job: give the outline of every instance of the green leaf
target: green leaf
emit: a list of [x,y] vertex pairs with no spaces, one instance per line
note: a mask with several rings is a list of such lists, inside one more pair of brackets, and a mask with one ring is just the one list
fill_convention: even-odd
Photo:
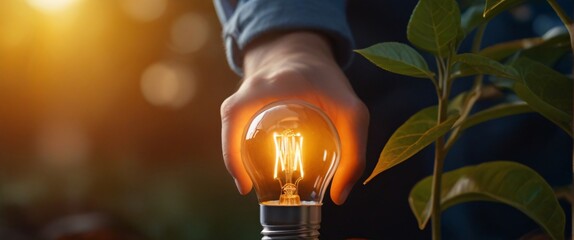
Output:
[[528,57],[544,63],[547,65],[551,65],[560,57],[569,51],[570,51],[570,40],[567,31],[561,31],[554,29],[550,29],[543,37],[527,38],[500,43],[484,48],[479,54],[497,61],[503,60],[518,52],[522,51],[522,56]]
[[487,18],[491,18],[506,10],[511,7],[525,0],[486,0],[486,3],[483,15],[483,17]]
[[567,53],[572,51],[570,43],[570,38],[568,32],[562,27],[550,29],[542,38],[542,43],[527,49],[523,50],[520,55],[521,57],[525,57],[533,59],[548,66],[552,66],[563,56]]
[[365,182],[366,183],[380,173],[406,160],[433,142],[439,137],[447,133],[451,128],[459,116],[456,114],[449,116],[446,121],[442,122],[441,124],[437,124],[437,113],[438,109],[435,105],[424,109],[418,112],[412,116],[394,132],[383,149],[381,153],[377,164],[371,175]]
[[[441,207],[442,211],[456,204],[473,201],[493,201],[507,204],[521,211],[535,221],[555,239],[564,239],[563,235],[565,223],[565,215],[554,194],[553,190],[541,176],[532,169],[518,163],[506,161],[497,161],[462,168],[446,173],[442,176]],[[432,176],[424,179],[415,185],[410,194],[409,201],[412,210],[419,223],[419,228],[423,229],[430,217],[431,211],[430,203]]]
[[399,74],[421,78],[431,78],[432,80],[434,74],[429,69],[427,63],[421,55],[416,50],[405,44],[394,42],[386,42],[384,43],[379,43],[367,48],[358,50],[355,51],[360,54],[379,67],[388,71]]
[[497,105],[474,114],[465,119],[462,124],[462,129],[466,129],[481,123],[495,119],[518,114],[524,113],[533,112],[532,108],[528,106],[527,102],[515,102],[511,103],[505,103]]
[[572,80],[548,67],[542,64],[527,58],[520,58],[515,61],[513,65],[522,76],[522,81],[516,81],[512,87],[514,91],[521,99],[525,101],[535,110],[551,121],[555,123],[565,131],[572,136],[572,103],[573,97],[572,93],[573,85]]
[[461,23],[459,30],[457,34],[457,41],[456,39],[457,46],[464,40],[466,36],[472,32],[477,26],[486,21],[486,19],[482,17],[484,7],[484,3],[479,5],[473,5],[467,8],[461,15]]
[[483,74],[512,79],[517,79],[519,78],[518,74],[514,68],[509,66],[502,65],[502,64],[489,58],[477,54],[467,53],[454,56],[452,60],[461,64],[459,70],[461,72],[456,75],[464,75],[469,71],[475,74]]
[[453,0],[420,0],[416,6],[412,14],[407,27],[407,38],[413,45],[437,55],[446,57],[453,52],[460,26],[460,12],[457,3]]
[[482,14],[484,10],[484,6],[483,4],[481,5],[474,5],[467,8],[461,16],[461,28],[465,36],[467,35],[479,25],[487,20],[488,19],[482,18]]
[[540,44],[545,41],[539,37],[534,38],[528,38],[510,41],[497,44],[489,46],[483,49],[478,53],[481,55],[490,58],[497,61],[500,61],[523,49],[526,49]]
[[448,109],[449,113],[459,113],[463,111],[464,111],[466,101],[469,94],[468,92],[462,92],[455,97],[449,101]]

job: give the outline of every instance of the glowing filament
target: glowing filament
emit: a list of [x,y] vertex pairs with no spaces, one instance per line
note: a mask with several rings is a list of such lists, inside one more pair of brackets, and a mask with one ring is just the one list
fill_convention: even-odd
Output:
[[[294,133],[290,130],[286,130],[279,134],[277,133],[273,133],[276,154],[274,172],[274,178],[279,181],[282,189],[282,193],[280,197],[280,204],[293,205],[301,204],[297,192],[298,183],[304,176],[302,158],[303,136],[299,133]],[[293,182],[293,173],[298,171],[300,176]],[[281,181],[281,176],[284,177],[284,182]],[[282,176],[277,175],[282,172]]]

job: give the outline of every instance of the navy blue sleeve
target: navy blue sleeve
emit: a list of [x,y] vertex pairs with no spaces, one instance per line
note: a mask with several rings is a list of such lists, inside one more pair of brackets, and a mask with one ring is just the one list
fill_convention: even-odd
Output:
[[345,67],[350,63],[354,42],[346,18],[346,0],[242,0],[238,1],[224,0],[213,0],[220,20],[223,26],[223,37],[226,49],[227,59],[231,67],[237,74],[242,75],[242,51],[248,43],[263,34],[276,31],[295,30],[310,30],[322,33],[332,41],[333,50],[337,61],[341,67]]

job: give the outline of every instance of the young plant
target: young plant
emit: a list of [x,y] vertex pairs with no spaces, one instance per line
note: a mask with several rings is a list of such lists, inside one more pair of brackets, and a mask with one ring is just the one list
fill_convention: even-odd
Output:
[[[433,175],[424,179],[415,185],[409,196],[409,204],[422,230],[431,219],[433,239],[441,239],[441,211],[456,204],[472,201],[491,201],[505,203],[520,210],[536,222],[554,239],[564,239],[565,215],[548,183],[535,171],[519,163],[508,161],[494,161],[466,167],[442,174],[445,157],[455,142],[466,129],[483,122],[507,116],[529,112],[538,112],[572,136],[572,79],[548,67],[572,49],[572,22],[554,0],[547,0],[567,27],[569,34],[551,34],[538,38],[531,38],[502,43],[480,49],[482,37],[488,21],[493,17],[521,0],[486,0],[485,6],[471,6],[462,15],[455,0],[419,0],[411,16],[407,29],[407,37],[411,44],[435,57],[437,71],[431,71],[425,59],[414,49],[408,45],[396,42],[381,43],[356,51],[379,67],[391,72],[432,81],[438,98],[438,105],[423,109],[415,114],[396,130],[383,149],[378,162],[367,182],[380,173],[404,161],[434,142],[435,151]],[[475,113],[471,111],[485,88],[483,80],[485,75],[489,75],[496,88],[508,88],[523,101],[504,103]],[[467,91],[455,97],[451,98],[451,86],[458,78],[474,76],[473,86]],[[460,53],[459,48],[463,40],[475,30],[471,53]]]

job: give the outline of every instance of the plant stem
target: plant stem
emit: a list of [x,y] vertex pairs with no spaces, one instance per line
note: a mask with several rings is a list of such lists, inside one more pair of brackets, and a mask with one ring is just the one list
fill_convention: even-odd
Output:
[[[437,240],[441,239],[441,190],[443,169],[446,152],[444,147],[445,143],[445,138],[442,136],[435,141],[435,154],[432,187],[431,211],[432,239]],[[439,70],[439,89],[437,90],[438,100],[438,111],[437,124],[440,124],[447,119],[448,99],[450,92],[450,71],[449,67],[451,63],[448,58],[446,63],[439,57],[437,60],[437,66]]]
[[[562,22],[565,26],[569,34],[571,46],[571,50],[573,50],[574,52],[574,22],[570,19],[569,18],[562,8],[557,3],[555,0],[546,0],[559,17]],[[574,230],[574,207],[571,202],[572,229],[573,228]],[[572,161],[573,165],[573,174],[574,172],[574,149],[573,151]],[[572,232],[572,234],[571,238],[574,239],[574,232]],[[572,189],[571,194],[574,195],[574,189]],[[572,127],[574,131],[574,126],[572,126]]]
[[[432,186],[432,209],[431,213],[432,229],[432,239],[437,240],[441,239],[441,193],[442,177],[444,162],[444,137],[442,136],[436,140],[435,145],[435,153],[434,166]],[[442,112],[446,113],[445,101],[439,100],[439,119],[444,118]],[[444,119],[441,121],[440,122],[444,121]]]
[[[565,26],[569,34],[571,46],[571,50],[573,50],[574,52],[574,22],[570,19],[569,18],[562,8],[557,3],[555,0],[547,0],[547,1],[559,17],[562,22]],[[571,204],[572,227],[574,230],[574,207],[571,202]],[[574,149],[573,151],[572,161],[573,165],[573,174],[574,172]],[[572,232],[572,234],[571,238],[574,239],[574,232]],[[571,193],[572,194],[574,195],[574,188]],[[574,126],[572,126],[572,127],[574,131]]]
[[[557,0],[546,0],[548,3],[556,13],[566,28],[570,37],[570,48],[574,50],[574,23],[568,16],[556,1]],[[570,234],[571,239],[574,239],[574,206],[570,203],[571,207],[572,227],[572,231]],[[574,182],[574,150],[572,150],[572,179]],[[574,196],[574,188],[572,188],[570,192],[571,196]],[[572,131],[574,131],[574,124],[570,127],[572,127]]]
[[455,127],[447,141],[445,145],[445,152],[448,152],[452,147],[462,132],[463,126],[462,122],[467,119],[469,115],[471,110],[476,102],[480,97],[482,90],[482,86],[483,76],[482,74],[476,75],[474,81],[472,89],[466,98],[459,118],[455,124]]
[[567,27],[573,23],[571,19],[569,19],[569,18],[562,8],[557,4],[556,0],[547,0],[547,1],[559,17],[565,26]]
[[565,26],[569,34],[571,41],[571,49],[573,49],[574,51],[574,23],[556,1],[557,0],[547,0],[547,1],[552,8]]

